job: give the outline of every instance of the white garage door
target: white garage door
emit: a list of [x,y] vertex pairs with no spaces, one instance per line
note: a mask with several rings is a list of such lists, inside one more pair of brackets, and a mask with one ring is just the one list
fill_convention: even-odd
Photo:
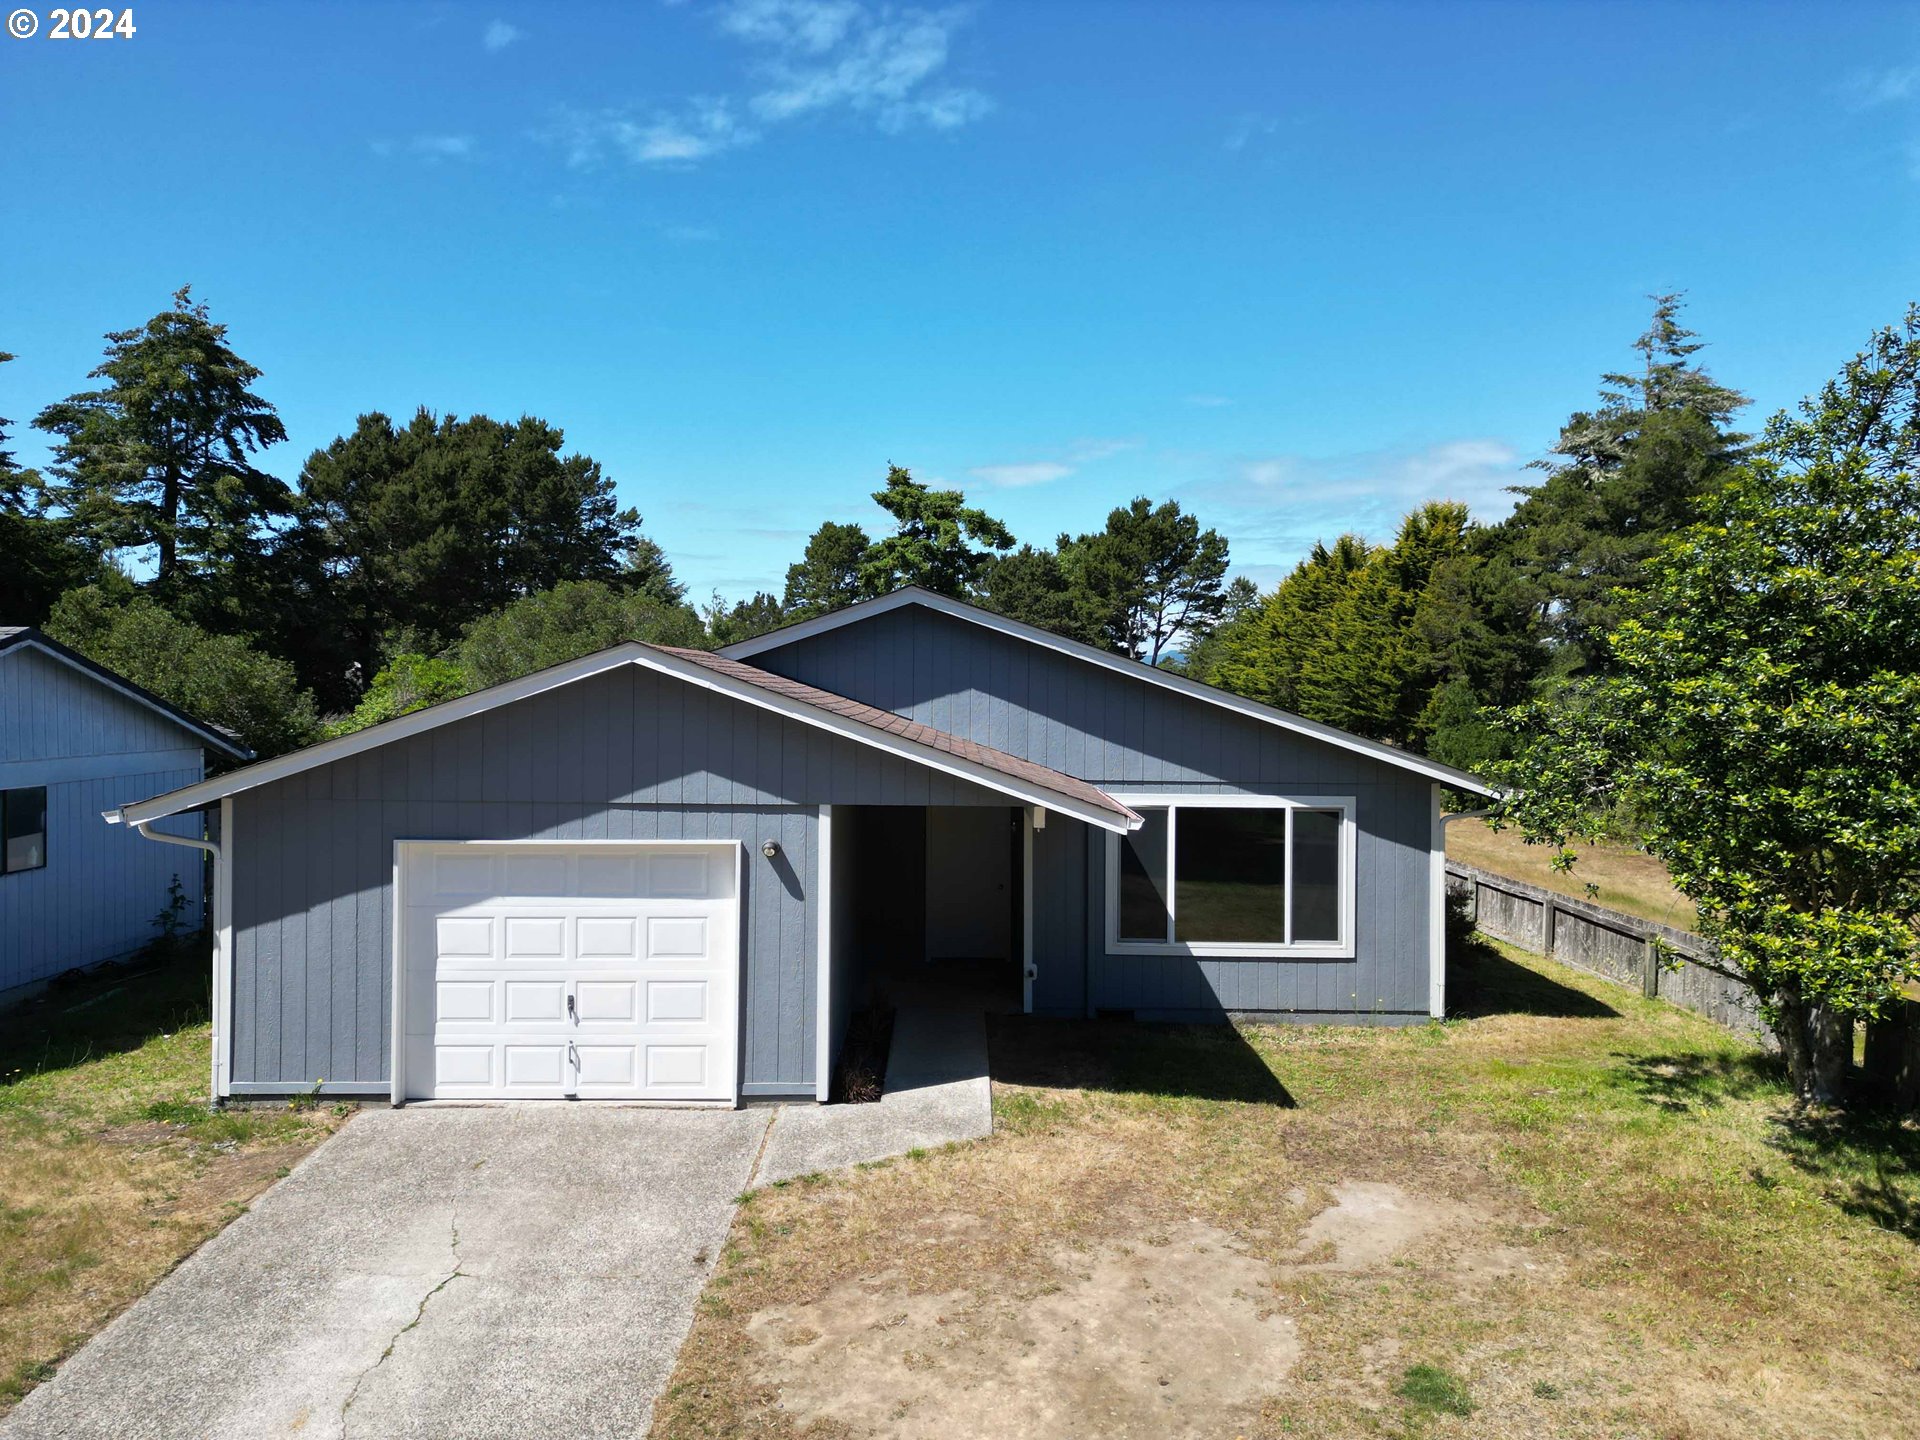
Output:
[[407,1098],[590,1098],[688,1101],[735,1100],[738,973],[738,847],[728,845],[522,845],[409,843],[402,851]]

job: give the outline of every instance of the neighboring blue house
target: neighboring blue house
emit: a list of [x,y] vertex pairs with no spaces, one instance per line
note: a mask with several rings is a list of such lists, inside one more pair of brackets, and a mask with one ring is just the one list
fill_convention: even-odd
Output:
[[225,1096],[310,1089],[407,1098],[589,1097],[723,1103],[769,1095],[824,1097],[850,1011],[869,994],[936,974],[976,985],[982,1004],[1051,1015],[1406,1023],[1444,1014],[1442,789],[1487,793],[1470,774],[911,588],[711,654],[630,643],[145,801],[129,783],[109,818],[140,827],[195,811],[217,817],[214,1091]]
[[[172,788],[202,780],[208,749],[239,761],[252,756],[230,738],[31,628],[0,627],[0,1000],[62,972],[126,956],[151,940],[175,875],[188,902],[187,924],[201,922],[204,858],[191,849],[159,848],[103,823],[101,811],[136,791]],[[197,836],[198,816],[170,828]]]

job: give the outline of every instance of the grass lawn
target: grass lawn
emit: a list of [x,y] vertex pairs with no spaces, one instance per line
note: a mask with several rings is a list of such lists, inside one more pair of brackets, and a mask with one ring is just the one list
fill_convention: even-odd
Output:
[[52,1372],[56,1364],[235,1216],[260,1192],[342,1122],[333,1109],[209,1112],[209,1050],[205,959],[189,963],[99,975],[0,1013],[0,1415]]
[[1002,1019],[992,1031],[997,1133],[989,1140],[754,1192],[741,1209],[653,1425],[655,1437],[1245,1436],[1729,1437],[1886,1437],[1912,1435],[1920,1400],[1920,1126],[1912,1120],[1795,1121],[1773,1062],[1701,1019],[1514,951],[1480,948],[1454,970],[1455,1021],[1407,1029],[1163,1027]]
[[[1663,865],[1651,856],[1616,844],[1570,846],[1579,858],[1571,875],[1551,869],[1554,847],[1526,844],[1515,829],[1496,833],[1482,820],[1460,820],[1447,826],[1447,851],[1449,858],[1550,890],[1684,930],[1691,930],[1698,921],[1692,902],[1674,890]],[[1598,894],[1588,893],[1588,884],[1596,886]]]

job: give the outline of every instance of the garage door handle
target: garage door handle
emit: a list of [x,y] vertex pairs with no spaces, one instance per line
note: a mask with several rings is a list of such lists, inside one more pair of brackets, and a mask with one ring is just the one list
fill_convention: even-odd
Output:
[[570,994],[567,997],[567,1010],[570,1018],[577,1023],[577,1017],[575,1005],[575,997]]

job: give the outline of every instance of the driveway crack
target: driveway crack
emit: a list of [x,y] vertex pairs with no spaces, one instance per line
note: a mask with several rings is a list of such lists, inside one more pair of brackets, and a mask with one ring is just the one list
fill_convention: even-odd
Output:
[[346,1440],[350,1411],[366,1381],[392,1356],[401,1338],[421,1324],[433,1299],[456,1279],[466,1274],[460,1266],[460,1238],[456,1215],[450,1221],[453,1268],[421,1298],[413,1317],[394,1333],[377,1359],[357,1376],[340,1409],[341,1438]]

